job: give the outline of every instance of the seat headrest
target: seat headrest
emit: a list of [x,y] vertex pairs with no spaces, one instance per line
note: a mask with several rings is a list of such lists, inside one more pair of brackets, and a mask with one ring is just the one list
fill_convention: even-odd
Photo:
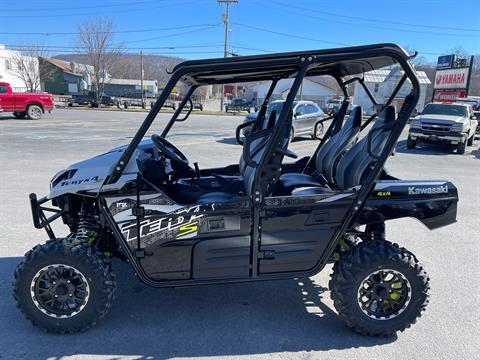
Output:
[[362,118],[362,110],[361,106],[355,106],[351,111],[349,115],[349,117],[345,125],[345,127],[347,127],[352,128],[361,126]]
[[379,120],[381,120],[387,123],[395,121],[396,115],[395,107],[391,105],[388,105],[379,115]]
[[267,124],[267,125],[266,129],[270,129],[274,127],[276,123],[277,117],[276,110],[273,110],[270,114]]

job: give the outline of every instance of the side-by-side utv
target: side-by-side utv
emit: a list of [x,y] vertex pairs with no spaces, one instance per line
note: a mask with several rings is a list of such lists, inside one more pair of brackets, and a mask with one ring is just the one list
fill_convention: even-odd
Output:
[[[176,66],[166,87],[130,143],[93,158],[72,165],[56,174],[51,181],[47,197],[30,196],[34,226],[45,229],[50,239],[30,250],[15,271],[13,290],[18,307],[35,325],[52,332],[69,333],[88,329],[107,313],[114,297],[115,281],[111,259],[119,258],[129,263],[141,281],[155,288],[309,277],[319,273],[329,261],[334,263],[329,287],[337,311],[350,327],[363,334],[389,335],[407,328],[420,316],[428,301],[429,280],[422,266],[411,252],[386,240],[385,221],[411,216],[432,229],[455,222],[458,197],[456,187],[448,181],[399,180],[385,171],[384,166],[417,103],[420,91],[418,79],[405,51],[392,43],[365,46],[192,61],[187,61]],[[169,132],[176,122],[186,120],[192,108],[189,100],[200,85],[270,81],[271,86],[253,124],[245,123],[232,130],[243,149],[239,163],[211,169],[192,166],[183,152],[167,140]],[[336,79],[345,99],[310,158],[285,161],[298,156],[288,147],[293,118],[292,105],[304,77],[328,75]],[[362,73],[395,65],[403,75],[387,100],[380,105],[363,81]],[[188,85],[188,92],[161,133],[143,139],[177,82]],[[361,84],[378,110],[376,114],[364,120],[360,106],[349,109],[347,85],[355,82]],[[294,80],[282,107],[276,111],[266,111],[274,89],[281,78]],[[69,227],[69,234],[61,239],[55,236],[50,223],[59,218]],[[390,104],[404,85],[412,90],[397,110]],[[253,126],[247,137],[241,136],[243,126]]]

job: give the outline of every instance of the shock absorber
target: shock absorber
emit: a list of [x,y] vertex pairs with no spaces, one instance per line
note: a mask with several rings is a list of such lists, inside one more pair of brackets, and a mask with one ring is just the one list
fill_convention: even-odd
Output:
[[79,214],[79,220],[76,233],[75,240],[76,244],[90,244],[94,242],[96,238],[95,223],[94,219],[90,212],[85,210],[82,205],[82,209]]

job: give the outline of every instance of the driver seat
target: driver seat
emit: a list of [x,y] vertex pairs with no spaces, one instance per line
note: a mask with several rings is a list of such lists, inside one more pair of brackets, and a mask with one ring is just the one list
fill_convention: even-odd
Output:
[[[203,204],[225,202],[233,199],[238,196],[236,193],[228,192],[210,192],[202,195],[198,198],[196,204],[202,205]],[[253,184],[257,172],[257,168],[249,166],[242,157],[243,163],[244,163],[243,178],[243,186],[244,194],[250,197]],[[271,183],[276,173],[280,172],[280,168],[284,155],[281,151],[276,151],[266,166],[269,177],[266,181],[272,188]],[[250,145],[256,147],[249,151],[252,155],[252,160],[258,164],[262,158],[265,152],[269,137],[267,134],[265,138],[261,138],[252,142]],[[285,133],[280,145],[281,150],[287,151],[292,125],[293,117],[291,113],[287,120]],[[272,111],[268,123],[273,127],[277,120],[276,113]]]

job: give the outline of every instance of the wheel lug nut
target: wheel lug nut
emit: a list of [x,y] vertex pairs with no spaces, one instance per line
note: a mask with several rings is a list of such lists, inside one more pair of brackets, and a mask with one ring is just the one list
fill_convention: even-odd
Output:
[[67,280],[68,285],[70,282],[70,280]]
[[70,297],[74,296],[72,295],[74,294],[69,294]]
[[56,298],[58,298],[58,295],[56,294],[53,296]]
[[56,285],[56,281],[53,281],[53,285]]

